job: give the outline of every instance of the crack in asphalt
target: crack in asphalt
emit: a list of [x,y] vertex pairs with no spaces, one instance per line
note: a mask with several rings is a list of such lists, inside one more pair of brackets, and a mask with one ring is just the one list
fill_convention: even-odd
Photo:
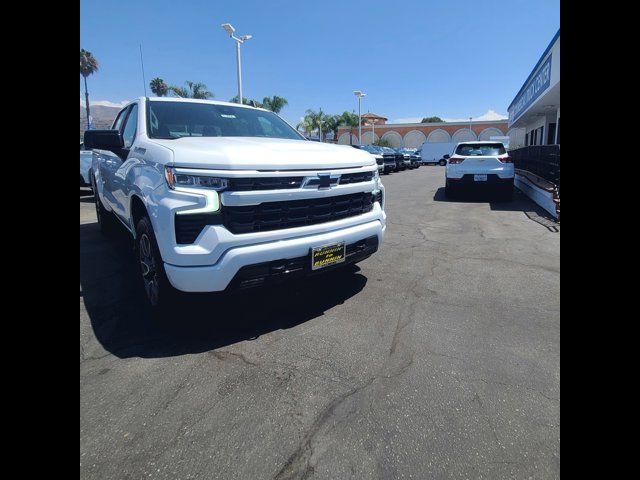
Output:
[[[332,417],[336,420],[333,425],[337,424],[338,420],[348,417],[355,409],[345,407],[346,403],[357,395],[373,385],[378,380],[388,380],[402,376],[408,371],[414,363],[413,351],[398,349],[404,332],[408,326],[412,324],[415,311],[415,306],[420,298],[414,298],[399,313],[386,361],[381,367],[379,371],[362,384],[333,400],[316,419],[299,444],[297,448],[289,457],[283,466],[274,476],[274,480],[291,480],[295,479],[304,480],[313,475],[315,467],[313,460],[315,451],[313,445],[319,438],[327,435],[331,429],[328,425]],[[402,353],[405,359],[393,369],[388,365]],[[424,275],[417,275],[412,284],[411,290],[416,289]]]
[[475,401],[479,404],[481,409],[483,412],[488,425],[498,446],[504,448],[498,437],[496,430],[491,421],[487,410],[479,396],[477,391],[475,391],[473,401]]
[[245,355],[240,353],[223,350],[215,350],[210,352],[211,355],[224,362],[231,358],[236,358],[240,360],[245,364],[252,366],[260,366],[260,363],[255,362],[248,359]]
[[275,476],[273,480],[307,479],[314,471],[314,467],[311,462],[313,455],[313,449],[312,442],[322,429],[335,414],[339,407],[349,400],[354,395],[370,386],[374,382],[377,377],[372,377],[362,385],[354,388],[345,394],[333,400],[316,419],[311,427],[304,436],[299,446]]

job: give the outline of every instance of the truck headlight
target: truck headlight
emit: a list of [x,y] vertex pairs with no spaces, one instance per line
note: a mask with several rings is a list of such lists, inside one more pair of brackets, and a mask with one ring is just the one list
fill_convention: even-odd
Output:
[[200,188],[204,188],[219,191],[226,189],[228,185],[228,179],[218,177],[203,175],[197,175],[181,173],[172,167],[165,167],[165,177],[169,188],[174,189],[177,187]]

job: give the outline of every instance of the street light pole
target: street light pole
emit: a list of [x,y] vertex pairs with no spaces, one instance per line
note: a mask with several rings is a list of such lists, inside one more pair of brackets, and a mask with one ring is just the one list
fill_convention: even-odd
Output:
[[243,104],[242,84],[241,65],[241,58],[240,45],[253,37],[250,35],[244,35],[241,37],[236,37],[234,34],[236,29],[230,24],[226,23],[221,25],[222,27],[236,43],[237,74],[238,88],[238,103]]
[[236,44],[237,69],[238,94],[238,98],[239,104],[243,103],[242,87],[241,64],[241,57],[240,44],[242,43],[237,41]]
[[473,134],[472,127],[472,117],[469,117],[469,122],[470,120],[469,127],[470,130]]
[[366,96],[366,94],[360,91],[355,91],[353,92],[358,98],[358,107],[359,129],[359,145],[362,146],[362,131],[361,112],[361,98],[365,96]]

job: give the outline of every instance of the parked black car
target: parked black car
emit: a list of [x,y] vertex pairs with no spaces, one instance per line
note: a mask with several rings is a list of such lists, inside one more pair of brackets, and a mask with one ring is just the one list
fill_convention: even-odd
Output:
[[397,166],[396,155],[394,151],[390,153],[385,151],[384,147],[380,147],[375,145],[364,145],[358,148],[360,148],[370,153],[384,156],[383,157],[384,165],[384,174],[388,173],[398,171]]
[[402,154],[405,160],[405,164],[409,160],[409,168],[414,169],[419,168],[421,159],[419,154],[417,154],[416,150],[409,148],[400,148],[395,150],[396,152]]
[[407,166],[406,164],[405,164],[403,155],[398,153],[393,149],[389,147],[380,147],[385,154],[391,155],[394,157],[396,164],[396,171],[406,170]]

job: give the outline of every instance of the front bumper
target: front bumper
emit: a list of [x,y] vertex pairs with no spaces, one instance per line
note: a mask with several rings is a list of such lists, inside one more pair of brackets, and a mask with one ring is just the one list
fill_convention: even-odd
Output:
[[[384,221],[375,219],[365,223],[328,232],[250,245],[236,246],[225,251],[214,265],[204,266],[178,266],[165,263],[165,271],[170,282],[176,289],[187,292],[217,292],[226,290],[232,282],[236,284],[246,280],[241,273],[237,278],[238,273],[244,268],[243,272],[248,269],[259,267],[260,272],[264,272],[265,268],[270,272],[274,266],[278,269],[286,268],[287,264],[301,264],[305,260],[299,260],[309,256],[311,248],[342,241],[348,246],[353,245],[358,246],[358,242],[375,237],[376,241],[375,249],[371,250],[370,242],[365,242],[368,246],[368,250],[359,252],[361,256],[347,258],[348,264],[365,258],[375,251],[382,242],[386,228]],[[310,264],[310,259],[307,265],[307,269]]]

